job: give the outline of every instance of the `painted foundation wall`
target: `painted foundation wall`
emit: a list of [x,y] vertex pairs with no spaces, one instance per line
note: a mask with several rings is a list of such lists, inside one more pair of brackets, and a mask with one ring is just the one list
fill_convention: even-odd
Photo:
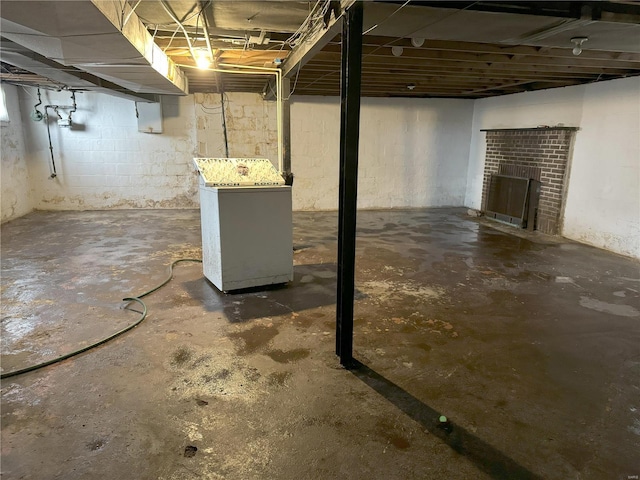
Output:
[[[415,99],[403,99],[397,98],[381,99],[363,98],[361,106],[358,195],[358,208],[390,208],[464,205],[473,109],[473,100]],[[292,169],[295,174],[293,204],[295,210],[316,210],[337,209],[338,203],[340,117],[339,98],[294,96],[291,107],[291,135]]]
[[[163,134],[138,133],[135,102],[92,92],[77,92],[77,111],[73,115],[73,128],[59,127],[55,114],[49,109],[49,122],[57,174],[56,178],[50,178],[50,155],[45,122],[25,121],[28,166],[36,209],[57,210],[126,208],[192,208],[197,206],[197,179],[192,164],[195,148],[193,101],[191,97],[162,97]],[[69,92],[42,91],[44,104],[71,105]],[[22,118],[28,118],[28,112],[33,109],[34,99],[21,91]],[[61,113],[66,117],[66,110],[60,109]],[[35,89],[28,92],[35,96]]]
[[[252,93],[230,93],[225,95],[225,116],[229,157],[234,158],[267,158],[277,167],[278,152],[277,147],[277,120],[276,103],[272,101],[264,101],[260,95]],[[226,157],[221,100],[221,96],[217,94],[207,94],[197,93],[192,96],[195,108],[197,149],[200,157]]]
[[481,209],[482,177],[486,150],[484,129],[499,128],[517,128],[560,125],[578,127],[566,185],[565,211],[562,220],[562,234],[566,237],[640,259],[640,78],[634,77],[586,85],[533,92],[479,100],[475,102],[465,205],[474,208]]
[[[185,97],[163,97],[163,134],[138,133],[134,102],[89,92],[77,95],[78,111],[73,114],[74,128],[59,127],[55,117],[49,121],[58,176],[49,179],[50,160],[45,122],[26,122],[29,173],[35,194],[34,204],[37,209],[188,208],[198,206],[197,180],[190,159],[195,156],[225,157],[220,95],[198,94]],[[464,202],[473,102],[468,100],[363,99],[361,121],[359,208],[425,207],[430,206],[462,206]],[[339,134],[339,99],[327,97],[293,97],[291,111],[292,168],[294,172],[293,204],[295,210],[336,209],[338,204]],[[225,116],[230,157],[267,157],[277,166],[276,102],[266,102],[257,94],[231,93],[225,95]],[[44,92],[44,104],[68,105],[71,99],[67,92]],[[23,116],[33,108],[33,99],[24,93],[21,97]]]
[[[568,182],[563,234],[568,237],[640,259],[640,127],[640,79],[633,78],[480,100],[412,99],[362,99],[360,153],[359,208],[425,207],[446,205],[480,207],[485,139],[481,129],[531,127],[560,124],[578,127]],[[163,134],[138,133],[134,102],[91,92],[77,93],[78,110],[73,117],[75,129],[59,127],[53,117],[50,126],[59,177],[49,179],[49,151],[45,123],[28,119],[36,99],[34,89],[20,89],[6,85],[6,100],[13,119],[2,127],[2,221],[17,217],[33,209],[189,208],[198,207],[197,179],[190,159],[194,156],[224,156],[224,142],[219,95],[197,95],[163,98]],[[293,205],[295,210],[337,209],[340,107],[338,98],[293,96],[291,108],[292,167],[295,174]],[[256,94],[230,94],[226,95],[226,115],[230,156],[266,157],[277,165],[277,140],[275,102],[265,102]],[[44,104],[71,104],[68,92],[43,92]]]
[[594,84],[586,86],[580,129],[576,137],[565,211],[563,235],[576,240],[640,259],[640,77]]
[[10,121],[2,121],[0,127],[0,147],[1,167],[0,176],[1,190],[0,194],[1,206],[1,221],[4,222],[21,216],[33,210],[33,196],[25,151],[22,119],[18,99],[18,87],[3,83],[2,88],[5,94],[5,101]]

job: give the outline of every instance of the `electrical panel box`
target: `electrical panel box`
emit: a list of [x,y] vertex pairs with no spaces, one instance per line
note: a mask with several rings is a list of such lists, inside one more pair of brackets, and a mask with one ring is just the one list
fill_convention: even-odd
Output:
[[138,123],[138,131],[145,133],[154,133],[158,134],[163,132],[162,117],[162,105],[160,102],[154,103],[136,102],[136,108]]

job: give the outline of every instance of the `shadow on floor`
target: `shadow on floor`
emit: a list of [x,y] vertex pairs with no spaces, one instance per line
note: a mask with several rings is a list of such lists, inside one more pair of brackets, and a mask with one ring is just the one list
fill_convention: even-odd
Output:
[[497,480],[541,480],[541,477],[528,470],[498,450],[461,427],[451,422],[443,429],[439,421],[440,413],[430,407],[394,383],[359,361],[354,359],[349,368],[351,373],[389,401],[432,434],[440,439],[458,453],[465,456],[479,468]]
[[[220,292],[213,284],[203,277],[195,280],[184,282],[183,285],[192,300],[199,303],[209,312],[223,311],[227,319],[233,323],[244,322],[260,318],[282,316],[294,313],[299,314],[307,310],[330,305],[335,305],[336,299],[336,263],[294,265],[294,280],[287,284],[270,285],[237,290],[226,293]],[[363,298],[367,296],[356,289],[355,295],[356,299]]]

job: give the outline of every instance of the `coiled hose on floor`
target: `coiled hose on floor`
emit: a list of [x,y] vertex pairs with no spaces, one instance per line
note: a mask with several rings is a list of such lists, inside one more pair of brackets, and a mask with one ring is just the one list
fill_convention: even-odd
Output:
[[123,301],[131,303],[132,302],[139,303],[143,309],[140,316],[136,322],[101,340],[83,348],[45,362],[34,365],[21,369],[1,374],[0,379],[5,379],[43,368],[50,365],[60,362],[80,354],[104,344],[108,342],[139,325],[146,318],[147,312],[147,305],[140,299],[158,290],[170,282],[173,277],[173,270],[175,265],[182,262],[195,262],[202,263],[201,259],[178,259],[170,264],[169,269],[169,276],[162,282],[153,288],[137,296],[124,298]]

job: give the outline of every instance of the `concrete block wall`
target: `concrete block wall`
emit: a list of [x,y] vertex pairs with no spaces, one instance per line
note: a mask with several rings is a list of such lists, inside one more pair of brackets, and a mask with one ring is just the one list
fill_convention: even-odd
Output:
[[1,186],[0,199],[1,222],[9,221],[30,212],[33,208],[33,196],[26,156],[22,125],[22,117],[19,106],[18,95],[18,87],[3,83],[1,87],[3,92],[9,120],[0,123],[0,157],[1,161],[0,180]]
[[[252,93],[230,93],[225,95],[225,116],[229,156],[239,158],[269,158],[277,168],[277,130],[276,103],[264,101],[260,95]],[[197,93],[193,95],[196,122],[196,135],[197,147],[199,156],[208,157],[226,157],[222,124],[222,103],[220,94],[207,94]]]
[[340,121],[339,100],[331,97],[321,97],[317,98],[296,96],[291,99],[291,159],[294,181],[292,193],[294,210],[326,210],[337,209],[339,164],[339,145]]
[[530,177],[541,181],[541,191],[536,225],[536,229],[549,234],[555,234],[559,232],[563,204],[565,177],[574,131],[565,129],[548,128],[540,129],[510,130],[496,130],[486,132],[487,147],[484,171],[482,205],[486,207],[490,178],[492,174],[503,174],[505,167],[519,166],[537,169],[539,174]]
[[[363,98],[361,108],[359,159],[358,208],[390,208],[464,205],[473,107],[473,100],[437,99]],[[295,96],[291,108],[291,135],[292,169],[295,175],[293,195],[294,210],[336,209],[338,205],[340,119],[340,103],[338,98]]]
[[[17,190],[32,192],[29,210],[20,210],[18,216],[33,208],[47,210],[133,208],[197,208],[199,204],[198,185],[192,158],[196,156],[225,156],[220,101],[220,96],[207,94],[162,98],[163,133],[155,134],[138,132],[135,102],[92,92],[76,93],[78,111],[73,114],[73,129],[59,127],[54,113],[49,109],[51,136],[58,176],[50,179],[50,156],[46,123],[28,120],[36,100],[35,88],[12,92],[11,97],[25,121],[11,124],[17,131],[24,132],[26,148],[23,161],[24,173],[2,177]],[[275,102],[264,102],[259,94],[232,93],[224,95],[230,156],[268,158],[277,166],[277,131]],[[43,104],[71,105],[70,93],[42,90]],[[3,158],[9,161],[8,149],[3,146]],[[20,181],[30,187],[19,189]]]
[[[417,207],[451,205],[480,208],[486,147],[483,129],[565,125],[578,128],[567,189],[563,234],[568,237],[640,259],[640,77],[626,79],[477,100],[413,99],[363,99],[359,192],[359,208]],[[166,208],[198,207],[197,182],[190,159],[198,155],[217,156],[223,151],[221,122],[214,112],[219,99],[198,99],[194,96],[163,98],[164,134],[138,133],[133,102],[90,92],[78,93],[78,111],[74,116],[78,129],[63,129],[52,123],[52,139],[59,170],[57,179],[49,179],[49,153],[45,124],[28,120],[35,100],[35,91],[8,87],[7,103],[19,101],[20,115],[3,127],[2,154],[2,185],[3,221],[33,209]],[[339,125],[339,100],[331,97],[292,97],[292,163],[296,179],[294,183],[294,205],[296,209],[337,209]],[[228,94],[228,106],[231,156],[261,156],[276,161],[275,104],[263,102],[256,94]],[[45,103],[69,104],[68,92],[45,92]],[[20,116],[25,140],[20,143]]]
[[[45,121],[37,122],[25,119],[24,124],[30,180],[34,191],[34,208],[47,210],[130,208],[197,208],[197,179],[192,168],[192,158],[195,152],[193,103],[191,97],[164,97],[162,101],[163,117],[163,134],[138,133],[135,102],[92,92],[77,92],[77,111],[73,115],[73,128],[59,127],[54,113],[49,109],[49,123],[58,177],[50,178],[50,155]],[[69,92],[55,92],[42,90],[43,104],[71,105]],[[31,97],[23,92],[21,98],[23,118],[28,119],[28,114],[33,108],[35,91],[30,89]]]

